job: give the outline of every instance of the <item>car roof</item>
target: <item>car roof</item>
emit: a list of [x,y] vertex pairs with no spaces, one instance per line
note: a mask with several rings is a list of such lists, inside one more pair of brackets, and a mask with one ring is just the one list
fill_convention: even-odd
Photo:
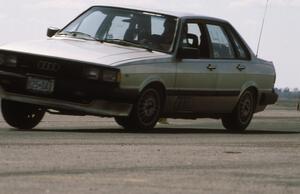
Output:
[[181,12],[177,11],[169,11],[157,9],[150,8],[140,7],[129,5],[121,5],[123,6],[115,5],[96,5],[98,6],[93,6],[95,7],[99,6],[104,7],[109,7],[113,8],[126,9],[142,11],[154,13],[165,15],[173,16],[175,17],[187,19],[201,19],[206,20],[219,22],[228,23],[227,21],[219,18],[212,17],[199,15],[194,13]]

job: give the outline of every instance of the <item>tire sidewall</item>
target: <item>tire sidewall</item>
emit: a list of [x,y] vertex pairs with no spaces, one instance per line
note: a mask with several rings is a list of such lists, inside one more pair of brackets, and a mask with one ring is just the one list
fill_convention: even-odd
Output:
[[[1,107],[2,114],[5,121],[11,126],[18,129],[31,129],[38,125],[44,116],[45,114],[45,110],[40,107],[33,105],[23,103],[19,102],[16,102],[8,100],[2,100]],[[29,117],[27,116],[34,113],[34,117]]]
[[[135,128],[144,129],[150,129],[154,128],[160,117],[161,111],[162,100],[161,95],[157,89],[153,88],[147,88],[139,95],[138,99],[135,104],[132,112],[130,116],[131,123],[132,123]],[[151,119],[149,116],[149,122],[145,122],[142,117],[141,112],[142,112],[141,107],[145,100],[150,97],[153,100],[155,100],[155,106],[157,106],[157,110],[155,112],[151,117]]]
[[[248,90],[244,92],[240,98],[239,102],[236,108],[236,115],[235,113],[238,122],[242,128],[246,128],[250,123],[253,117],[255,104],[254,95],[250,90]],[[249,110],[249,115],[248,113],[246,120],[242,115],[242,108],[243,104],[242,104],[244,100],[250,100],[250,107],[248,107],[252,110]]]
[[[256,99],[255,93],[250,90],[246,90],[241,96],[235,108],[231,114],[226,116],[222,118],[222,123],[225,128],[230,131],[235,133],[244,132],[245,130],[249,125],[253,117],[255,111]],[[246,118],[242,118],[242,111],[241,106],[243,106],[243,102],[245,99],[249,101],[250,101],[250,109]]]

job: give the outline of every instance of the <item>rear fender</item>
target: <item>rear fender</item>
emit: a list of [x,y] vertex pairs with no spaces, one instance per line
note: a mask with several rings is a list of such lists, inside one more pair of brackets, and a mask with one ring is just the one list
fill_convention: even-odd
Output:
[[253,81],[249,81],[247,82],[242,86],[241,91],[239,95],[239,99],[243,93],[250,88],[255,88],[258,92],[258,85]]
[[238,102],[244,92],[251,88],[254,88],[256,90],[257,94],[256,99],[256,103],[255,107],[257,107],[259,102],[260,97],[261,99],[261,94],[258,89],[258,85],[253,81],[249,81],[247,82],[242,86],[241,91],[239,95],[238,99],[237,103]]

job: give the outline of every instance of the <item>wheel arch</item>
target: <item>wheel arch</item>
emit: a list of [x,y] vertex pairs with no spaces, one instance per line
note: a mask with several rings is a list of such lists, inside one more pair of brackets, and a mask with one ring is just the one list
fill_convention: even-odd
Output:
[[[157,80],[153,80],[152,82],[148,82],[148,83],[144,85],[144,87],[140,89],[138,96],[138,100],[134,106],[132,111],[129,117],[130,118],[130,122],[133,123],[132,126],[134,128],[141,129],[139,128],[146,129],[152,129],[156,124],[160,116],[162,111],[165,104],[165,91],[166,91],[165,87],[162,82],[160,82]],[[146,95],[147,97],[147,92],[152,92],[156,96],[155,98],[157,103],[153,103],[155,104],[149,106],[157,106],[150,112],[152,112],[150,116],[146,113],[145,109],[149,109],[147,104],[146,105],[140,104],[145,102],[146,101],[142,100]],[[146,116],[141,116],[144,115]]]
[[156,89],[159,90],[160,96],[161,94],[161,98],[162,106],[164,107],[166,99],[166,87],[162,79],[152,77],[151,79],[147,79],[147,80],[143,82],[139,89],[139,93],[140,93],[146,89],[151,87]]
[[239,98],[238,98],[239,100],[244,92],[249,90],[253,92],[254,93],[255,101],[255,107],[259,106],[258,105],[259,100],[260,96],[260,95],[259,91],[258,86],[255,82],[251,81],[252,82],[247,82],[247,83],[243,85],[241,92],[240,91]]
[[139,93],[143,91],[146,88],[151,86],[155,86],[162,87],[165,91],[166,89],[166,85],[164,81],[164,79],[163,81],[160,77],[156,76],[151,76],[149,77],[142,82],[139,87]]

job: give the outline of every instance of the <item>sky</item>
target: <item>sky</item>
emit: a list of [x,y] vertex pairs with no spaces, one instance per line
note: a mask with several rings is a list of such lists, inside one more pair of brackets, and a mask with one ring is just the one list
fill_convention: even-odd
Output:
[[[0,45],[12,42],[27,40],[45,39],[47,27],[52,26],[62,28],[69,22],[86,9],[93,5],[132,5],[140,7],[149,7],[164,10],[185,12],[221,18],[229,21],[240,33],[255,53],[256,51],[266,0],[21,0],[0,0]],[[300,62],[298,58],[300,54],[300,0],[270,0],[270,6],[268,10],[263,33],[259,55],[259,57],[274,62],[277,73],[277,78],[276,87],[282,88],[287,87],[293,88],[300,87]]]

